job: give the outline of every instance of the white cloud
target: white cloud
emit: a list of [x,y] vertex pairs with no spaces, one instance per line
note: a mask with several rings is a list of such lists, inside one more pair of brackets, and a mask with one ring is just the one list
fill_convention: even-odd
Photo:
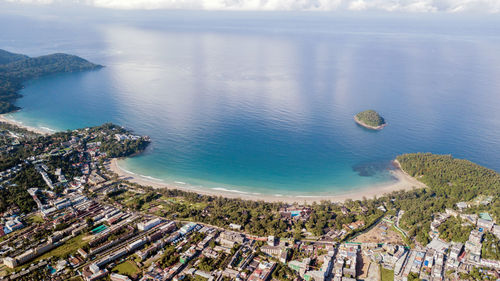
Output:
[[500,13],[500,0],[2,0],[8,2],[30,4],[41,4],[73,3],[103,8],[120,9],[185,9],[208,10],[252,10],[273,11],[302,10],[309,11],[313,10],[326,11],[346,10],[355,11],[393,11],[416,12],[448,12],[452,13],[463,12]]

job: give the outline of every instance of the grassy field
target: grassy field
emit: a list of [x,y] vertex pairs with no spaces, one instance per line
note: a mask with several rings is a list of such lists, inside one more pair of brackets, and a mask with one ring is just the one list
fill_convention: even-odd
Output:
[[140,273],[141,271],[136,264],[136,263],[130,260],[128,260],[124,262],[120,264],[119,264],[112,269],[113,272],[116,272],[120,274],[126,275],[130,277],[133,277]]
[[393,270],[389,270],[382,267],[380,268],[381,276],[381,281],[394,281],[394,272]]
[[60,246],[48,252],[34,260],[36,261],[44,259],[51,257],[61,258],[69,254],[75,253],[75,252],[85,244],[85,242],[83,239],[85,235],[81,234],[77,236],[67,241],[67,242]]
[[29,224],[38,223],[43,223],[46,221],[40,216],[42,215],[36,214],[31,216],[27,219],[27,220]]

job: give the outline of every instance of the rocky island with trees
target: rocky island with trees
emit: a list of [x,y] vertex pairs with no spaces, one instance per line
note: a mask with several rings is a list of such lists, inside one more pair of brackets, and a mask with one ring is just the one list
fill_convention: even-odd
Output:
[[385,127],[386,123],[383,117],[379,115],[376,111],[372,110],[366,110],[355,115],[354,118],[355,122],[360,125],[366,128],[375,130],[379,130]]

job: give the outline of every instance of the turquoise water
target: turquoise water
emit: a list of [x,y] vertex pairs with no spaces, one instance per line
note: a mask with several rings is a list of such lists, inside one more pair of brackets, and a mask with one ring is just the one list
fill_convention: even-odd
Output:
[[[172,183],[252,193],[292,195],[336,194],[394,180],[389,173],[390,163],[398,154],[417,151],[452,154],[500,171],[500,25],[496,19],[466,19],[443,15],[411,17],[339,16],[326,14],[236,13],[202,13],[172,12],[164,14],[155,13],[147,20],[140,21],[131,16],[116,22],[115,18],[97,20],[91,24],[84,20],[63,24],[45,19],[42,25],[11,17],[8,26],[1,27],[0,47],[33,55],[61,51],[78,54],[107,67],[98,71],[50,76],[27,83],[17,104],[24,109],[11,117],[27,124],[59,130],[71,129],[111,121],[151,137],[153,142],[144,154],[121,162],[123,168],[135,173]],[[369,108],[377,110],[389,123],[383,131],[370,131],[355,124],[352,118],[355,113]]]

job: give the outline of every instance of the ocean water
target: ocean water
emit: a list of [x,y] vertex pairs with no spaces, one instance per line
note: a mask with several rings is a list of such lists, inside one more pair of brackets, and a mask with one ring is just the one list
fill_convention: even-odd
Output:
[[[10,116],[26,124],[60,130],[114,122],[153,139],[145,154],[119,162],[123,169],[166,182],[191,185],[209,189],[224,189],[261,194],[302,195],[336,194],[393,181],[389,172],[391,160],[401,153],[416,152],[444,153],[471,160],[500,172],[500,19],[446,15],[403,15],[296,13],[126,12],[117,15],[102,11],[75,16],[49,11],[42,15],[3,15],[0,19],[0,48],[31,55],[59,52],[74,53],[107,67],[97,71],[55,75],[31,81],[26,84],[17,103],[23,110]],[[388,126],[381,131],[371,131],[354,124],[353,115],[365,109],[375,109],[387,120]]]

